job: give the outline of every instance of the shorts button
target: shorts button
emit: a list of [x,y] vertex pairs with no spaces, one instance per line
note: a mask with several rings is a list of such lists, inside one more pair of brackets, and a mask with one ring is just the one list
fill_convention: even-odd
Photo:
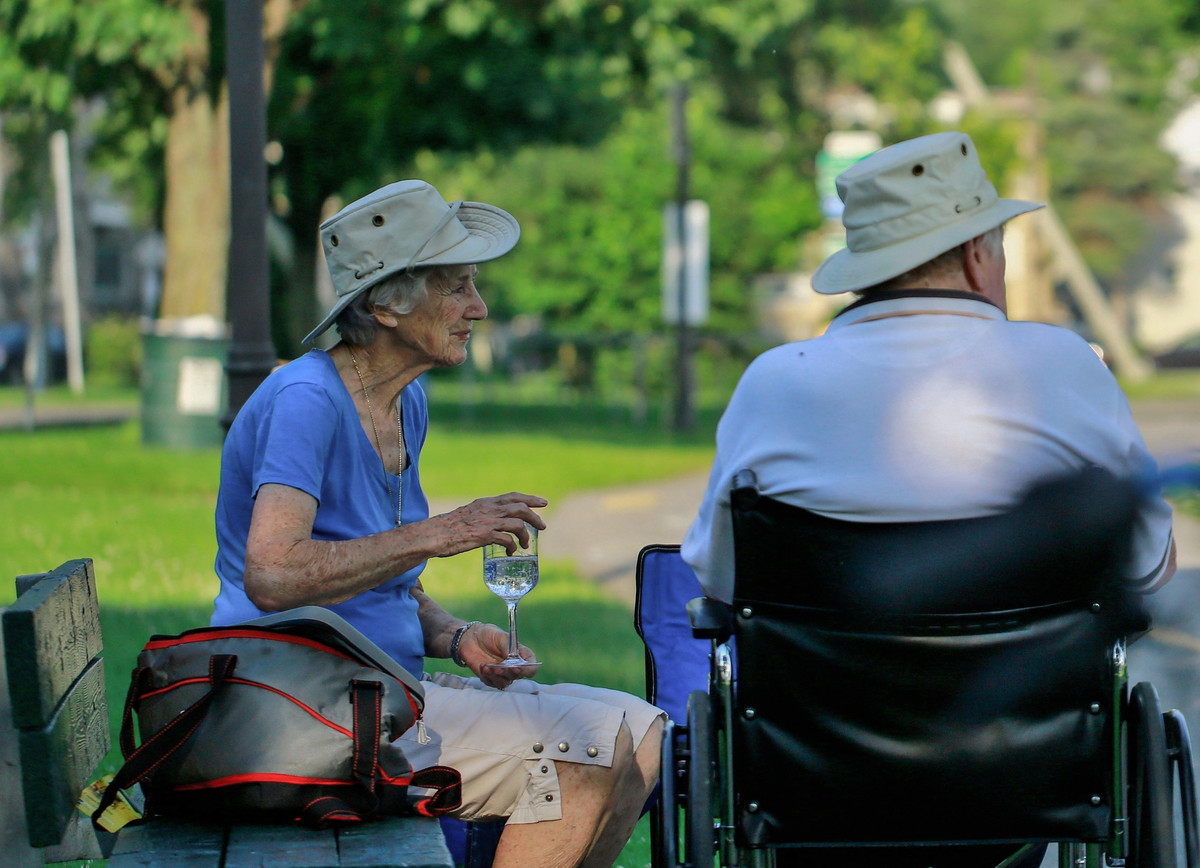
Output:
[[570,744],[564,741],[558,744],[558,749],[562,752],[567,752],[570,748]]
[[536,753],[541,753],[544,749],[543,743],[533,743],[532,750]]
[[547,794],[545,797],[545,801],[549,802],[553,802],[554,796],[551,794]]
[[586,752],[589,757],[595,758],[598,754],[598,749],[593,746],[588,748]]
[[547,774],[548,772],[548,767],[546,766],[542,766],[540,770],[543,774]]

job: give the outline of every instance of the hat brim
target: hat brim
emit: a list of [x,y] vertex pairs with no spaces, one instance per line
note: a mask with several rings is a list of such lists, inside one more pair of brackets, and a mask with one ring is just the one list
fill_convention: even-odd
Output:
[[830,295],[862,290],[898,276],[973,238],[979,236],[1019,215],[1045,207],[1041,203],[1012,199],[999,199],[986,209],[963,220],[906,241],[873,250],[857,252],[844,248],[823,261],[813,275],[811,283],[817,293]]
[[[422,267],[476,264],[493,260],[509,252],[520,239],[520,225],[513,216],[500,208],[485,203],[462,201],[455,218],[467,229],[467,237],[446,250],[432,252],[413,263],[413,268]],[[338,317],[351,303],[365,292],[385,279],[401,271],[403,267],[384,268],[344,296],[340,297],[329,313],[303,340],[302,344],[309,344],[331,327]]]

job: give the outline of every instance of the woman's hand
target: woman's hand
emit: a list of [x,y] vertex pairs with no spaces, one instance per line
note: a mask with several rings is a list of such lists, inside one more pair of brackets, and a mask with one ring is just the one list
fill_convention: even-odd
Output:
[[548,502],[545,498],[516,492],[502,495],[477,499],[469,504],[428,520],[435,523],[446,539],[446,545],[442,547],[441,557],[451,556],[493,543],[503,544],[510,553],[514,546],[514,536],[524,545],[529,543],[526,522],[541,531],[547,526],[534,509],[545,507]]
[[[508,633],[496,625],[480,623],[471,627],[463,636],[459,648],[459,655],[472,671],[486,685],[503,690],[515,680],[533,677],[537,670],[534,666],[509,668],[489,667],[485,664],[502,662],[508,655]],[[529,647],[520,644],[518,651],[524,659],[536,662],[536,657]]]

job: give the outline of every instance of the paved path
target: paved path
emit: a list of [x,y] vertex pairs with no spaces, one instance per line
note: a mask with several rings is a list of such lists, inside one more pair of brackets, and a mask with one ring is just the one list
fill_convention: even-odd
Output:
[[595,581],[632,605],[634,598],[634,574],[638,552],[646,545],[654,543],[680,543],[695,514],[705,489],[707,477],[706,473],[669,480],[578,494],[568,498],[560,505],[546,513],[548,529],[539,540],[540,553],[547,558],[573,558],[581,574]]
[[43,407],[36,404],[31,412],[26,406],[0,408],[0,430],[34,429],[121,423],[136,416],[138,412],[136,407],[125,404]]

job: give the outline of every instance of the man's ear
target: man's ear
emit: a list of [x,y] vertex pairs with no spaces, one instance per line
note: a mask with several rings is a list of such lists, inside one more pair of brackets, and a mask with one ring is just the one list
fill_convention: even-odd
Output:
[[986,259],[990,252],[984,242],[984,236],[980,235],[967,241],[963,245],[963,272],[969,286],[972,291],[983,293],[985,286],[984,278],[985,274]]

